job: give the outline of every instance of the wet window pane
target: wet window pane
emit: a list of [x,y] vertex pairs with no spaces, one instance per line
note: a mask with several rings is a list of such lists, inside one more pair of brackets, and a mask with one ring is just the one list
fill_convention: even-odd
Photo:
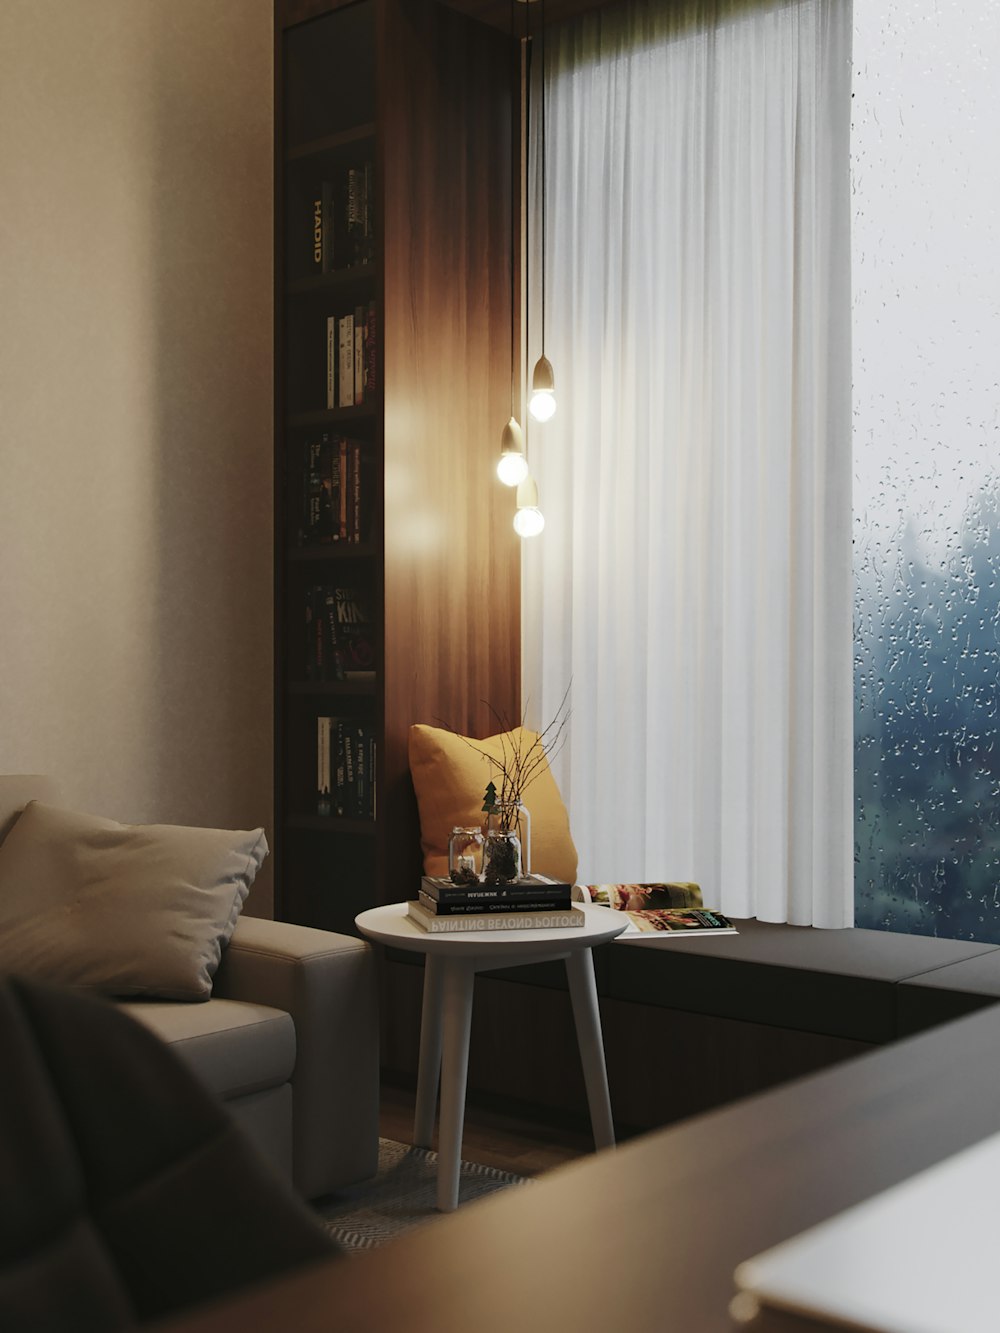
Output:
[[858,926],[1000,943],[1000,209],[1000,7],[961,0],[866,0],[855,4],[855,62],[852,147],[854,305],[856,900]]

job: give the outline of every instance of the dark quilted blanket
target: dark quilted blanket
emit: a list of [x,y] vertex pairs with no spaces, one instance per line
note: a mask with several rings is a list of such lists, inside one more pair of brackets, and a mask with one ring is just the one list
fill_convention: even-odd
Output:
[[0,1329],[24,1333],[121,1330],[152,1320],[337,1252],[308,1209],[260,1157],[239,1128],[163,1044],[108,1001],[23,980],[0,979]]

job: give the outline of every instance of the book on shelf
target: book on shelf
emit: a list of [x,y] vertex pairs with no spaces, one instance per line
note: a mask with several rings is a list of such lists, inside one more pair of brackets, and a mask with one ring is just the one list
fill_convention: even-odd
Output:
[[326,406],[327,410],[333,410],[338,405],[337,390],[339,352],[338,341],[338,320],[336,316],[330,315],[326,321]]
[[352,312],[338,317],[337,407],[342,408],[355,406],[354,390],[354,317]]
[[375,676],[375,653],[371,618],[366,597],[361,590],[331,585],[313,584],[305,590],[305,678],[310,681],[327,682],[354,680],[373,680]]
[[371,300],[367,306],[364,336],[364,384],[363,401],[369,401],[375,393],[377,388],[377,318],[375,301]]
[[325,432],[307,443],[303,470],[299,530],[299,545],[326,545],[340,541],[358,544],[364,540],[370,527],[371,505],[370,461],[363,442]]
[[481,904],[485,910],[514,910],[528,904],[538,904],[549,910],[560,908],[567,909],[572,906],[572,885],[537,875],[531,875],[510,885],[491,885],[478,880],[457,885],[447,877],[422,876],[420,888],[421,895],[442,908],[459,907],[463,910],[474,909]]
[[299,536],[301,544],[327,544],[337,539],[335,510],[339,502],[340,481],[339,456],[336,443],[329,433],[324,433],[306,444]]
[[332,610],[329,617],[333,644],[334,679],[353,680],[375,679],[375,654],[372,618],[368,601],[364,591],[356,587],[337,587],[332,588]]
[[366,309],[364,305],[357,305],[354,312],[354,333],[353,337],[354,357],[354,405],[361,405],[364,401],[364,382]]
[[317,792],[316,803],[317,813],[323,816],[331,814],[331,767],[329,718],[317,717],[317,775],[316,784]]
[[302,217],[308,224],[312,272],[326,273],[368,265],[373,262],[375,226],[374,207],[373,162],[367,160],[346,165],[333,177],[318,182],[308,204],[308,213]]
[[339,483],[337,497],[337,509],[338,535],[341,540],[346,540],[348,533],[347,525],[348,451],[348,443],[345,437],[341,437],[338,442],[339,474]]
[[376,806],[376,740],[373,726],[362,719],[320,715],[317,719],[317,814],[362,819],[374,818]]
[[738,930],[730,919],[718,911],[701,906],[702,895],[698,885],[688,882],[661,882],[644,884],[576,885],[573,890],[574,901],[587,902],[621,912],[628,917],[629,924],[616,941],[652,942],[687,938],[737,934]]
[[377,381],[377,344],[375,328],[375,302],[356,304],[351,310],[328,315],[326,321],[326,406],[328,410],[363,405],[374,394]]
[[587,916],[578,906],[555,910],[478,912],[441,915],[431,910],[417,899],[407,903],[408,916],[429,933],[446,933],[546,929],[567,929],[583,927]]

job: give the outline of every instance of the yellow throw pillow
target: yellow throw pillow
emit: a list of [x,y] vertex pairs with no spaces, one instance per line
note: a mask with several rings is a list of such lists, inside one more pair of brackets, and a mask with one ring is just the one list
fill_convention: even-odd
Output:
[[[409,732],[409,762],[419,810],[425,874],[443,876],[448,874],[447,850],[450,833],[454,826],[481,826],[486,818],[482,812],[484,791],[491,780],[500,786],[499,768],[490,758],[498,761],[518,743],[526,750],[538,735],[523,728],[472,742],[486,754],[477,753],[464,738],[445,729],[415,723]],[[531,820],[531,871],[573,884],[577,871],[577,853],[571,837],[567,811],[547,761],[543,760],[522,796]]]

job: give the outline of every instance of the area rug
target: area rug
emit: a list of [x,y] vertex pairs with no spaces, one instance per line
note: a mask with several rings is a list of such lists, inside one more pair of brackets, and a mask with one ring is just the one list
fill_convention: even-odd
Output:
[[[321,1201],[316,1207],[329,1234],[350,1252],[371,1249],[415,1227],[441,1217],[436,1207],[437,1154],[429,1150],[380,1138],[378,1171],[376,1177]],[[532,1184],[530,1179],[490,1167],[461,1161],[459,1206],[506,1188]]]

